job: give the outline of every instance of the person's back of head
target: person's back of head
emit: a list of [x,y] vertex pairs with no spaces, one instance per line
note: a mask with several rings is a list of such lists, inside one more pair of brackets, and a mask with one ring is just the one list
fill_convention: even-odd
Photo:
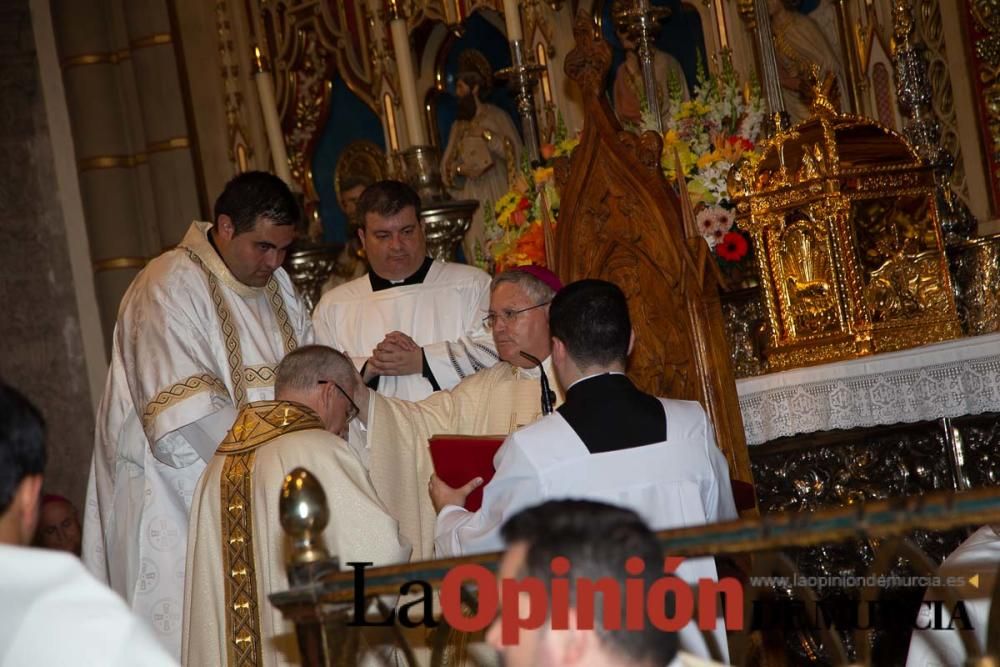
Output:
[[[569,580],[569,600],[571,609],[579,609],[578,581],[597,582],[603,579],[615,582],[619,595],[618,629],[606,628],[604,621],[608,603],[606,596],[594,601],[593,631],[598,641],[583,647],[593,654],[580,664],[667,665],[677,652],[677,635],[659,630],[645,617],[643,630],[626,630],[625,579],[641,579],[646,591],[663,575],[663,551],[655,535],[634,511],[598,502],[583,500],[553,500],[524,510],[510,518],[500,530],[508,549],[500,568],[500,577],[531,578],[541,581],[545,591],[553,591],[553,558],[564,557],[569,561],[569,570],[557,577]],[[505,663],[513,667],[519,664],[533,664],[532,647],[501,647],[495,627],[490,630],[490,641],[505,652]],[[571,633],[560,634],[547,627],[541,640],[551,644],[542,650],[550,655],[582,650],[580,646],[568,648],[564,643],[574,641]],[[640,558],[645,567],[641,574],[626,574],[626,560]]]
[[322,345],[306,345],[298,348],[284,357],[277,368],[275,382],[275,399],[295,402],[304,405],[317,413],[327,429],[334,433],[341,433],[348,422],[357,415],[357,407],[352,398],[359,389],[360,376],[349,358],[332,348]]
[[623,369],[630,349],[632,335],[631,322],[625,295],[617,285],[603,280],[587,279],[571,283],[558,292],[551,303],[549,314],[549,323],[551,335],[560,341],[571,359],[579,369],[604,368],[619,366]]
[[0,382],[0,543],[26,545],[32,541],[37,520],[40,491],[46,460],[44,420],[36,408],[21,393]]

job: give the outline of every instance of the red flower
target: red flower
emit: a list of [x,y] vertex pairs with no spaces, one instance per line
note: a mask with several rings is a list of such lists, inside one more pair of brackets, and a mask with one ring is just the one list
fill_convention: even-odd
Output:
[[739,232],[729,231],[723,238],[721,242],[716,245],[715,249],[717,254],[724,260],[735,262],[743,258],[747,253],[749,249],[749,244],[745,237]]
[[753,150],[754,144],[750,141],[738,135],[734,135],[727,138],[727,143],[735,147],[737,147],[743,152],[747,152]]
[[526,197],[522,197],[518,203],[516,210],[521,211],[527,210],[531,208],[532,204],[530,200]]

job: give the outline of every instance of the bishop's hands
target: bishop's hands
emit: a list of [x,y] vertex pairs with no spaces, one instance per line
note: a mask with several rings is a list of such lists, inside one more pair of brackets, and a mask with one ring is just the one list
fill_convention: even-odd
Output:
[[423,373],[423,349],[414,342],[412,338],[400,331],[392,331],[375,348],[365,370],[366,380],[378,375],[399,376]]
[[445,506],[452,505],[463,507],[469,494],[482,485],[483,477],[476,477],[458,489],[449,486],[436,475],[432,475],[428,484],[428,491],[436,513],[440,513]]

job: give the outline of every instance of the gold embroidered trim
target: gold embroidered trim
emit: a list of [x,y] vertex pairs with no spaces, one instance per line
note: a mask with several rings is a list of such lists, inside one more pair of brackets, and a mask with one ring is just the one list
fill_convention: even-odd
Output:
[[236,419],[233,426],[217,450],[219,454],[227,455],[251,451],[284,434],[307,429],[324,429],[323,423],[315,413],[305,406],[287,401],[261,401],[252,403],[242,410]]
[[223,382],[208,373],[189,377],[159,392],[146,406],[142,416],[142,422],[145,430],[150,429],[157,416],[166,409],[200,392],[216,390],[224,396],[228,396],[228,390]]
[[179,245],[198,258],[205,269],[237,294],[244,298],[254,298],[260,295],[264,288],[250,286],[241,282],[233,275],[217,252],[212,248],[207,235],[212,227],[212,223],[194,221]]
[[269,304],[282,332],[284,341],[285,353],[287,354],[295,350],[297,346],[294,332],[290,323],[285,304],[280,295],[278,282],[272,275],[266,286],[269,296]]
[[229,666],[251,667],[262,664],[261,627],[256,581],[255,563],[253,546],[252,479],[255,450],[226,457],[220,480],[221,520],[226,622],[227,656]]
[[215,274],[209,270],[194,251],[187,249],[189,257],[205,271],[209,285],[211,298],[214,303],[227,353],[227,359],[233,390],[232,399],[237,409],[243,409],[246,405],[246,385],[243,372],[244,366],[239,335],[232,321],[232,316],[226,303]]
[[276,368],[271,366],[263,365],[259,365],[244,368],[244,377],[247,388],[262,388],[273,387],[276,375]]

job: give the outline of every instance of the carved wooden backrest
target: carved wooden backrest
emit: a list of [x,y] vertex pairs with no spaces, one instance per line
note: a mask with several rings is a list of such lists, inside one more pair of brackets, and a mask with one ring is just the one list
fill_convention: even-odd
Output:
[[702,402],[714,426],[718,443],[729,461],[732,478],[752,482],[744,432],[723,326],[714,264],[705,241],[695,233],[685,239],[680,202],[660,170],[662,138],[651,131],[640,136],[622,130],[603,92],[611,57],[610,47],[595,34],[590,18],[581,15],[575,24],[576,48],[566,56],[566,74],[581,86],[586,120],[580,143],[569,159],[556,164],[556,178],[562,194],[555,244],[556,270],[565,282],[588,277],[610,280],[620,286],[628,298],[636,341],[627,372],[640,388],[656,395]]

